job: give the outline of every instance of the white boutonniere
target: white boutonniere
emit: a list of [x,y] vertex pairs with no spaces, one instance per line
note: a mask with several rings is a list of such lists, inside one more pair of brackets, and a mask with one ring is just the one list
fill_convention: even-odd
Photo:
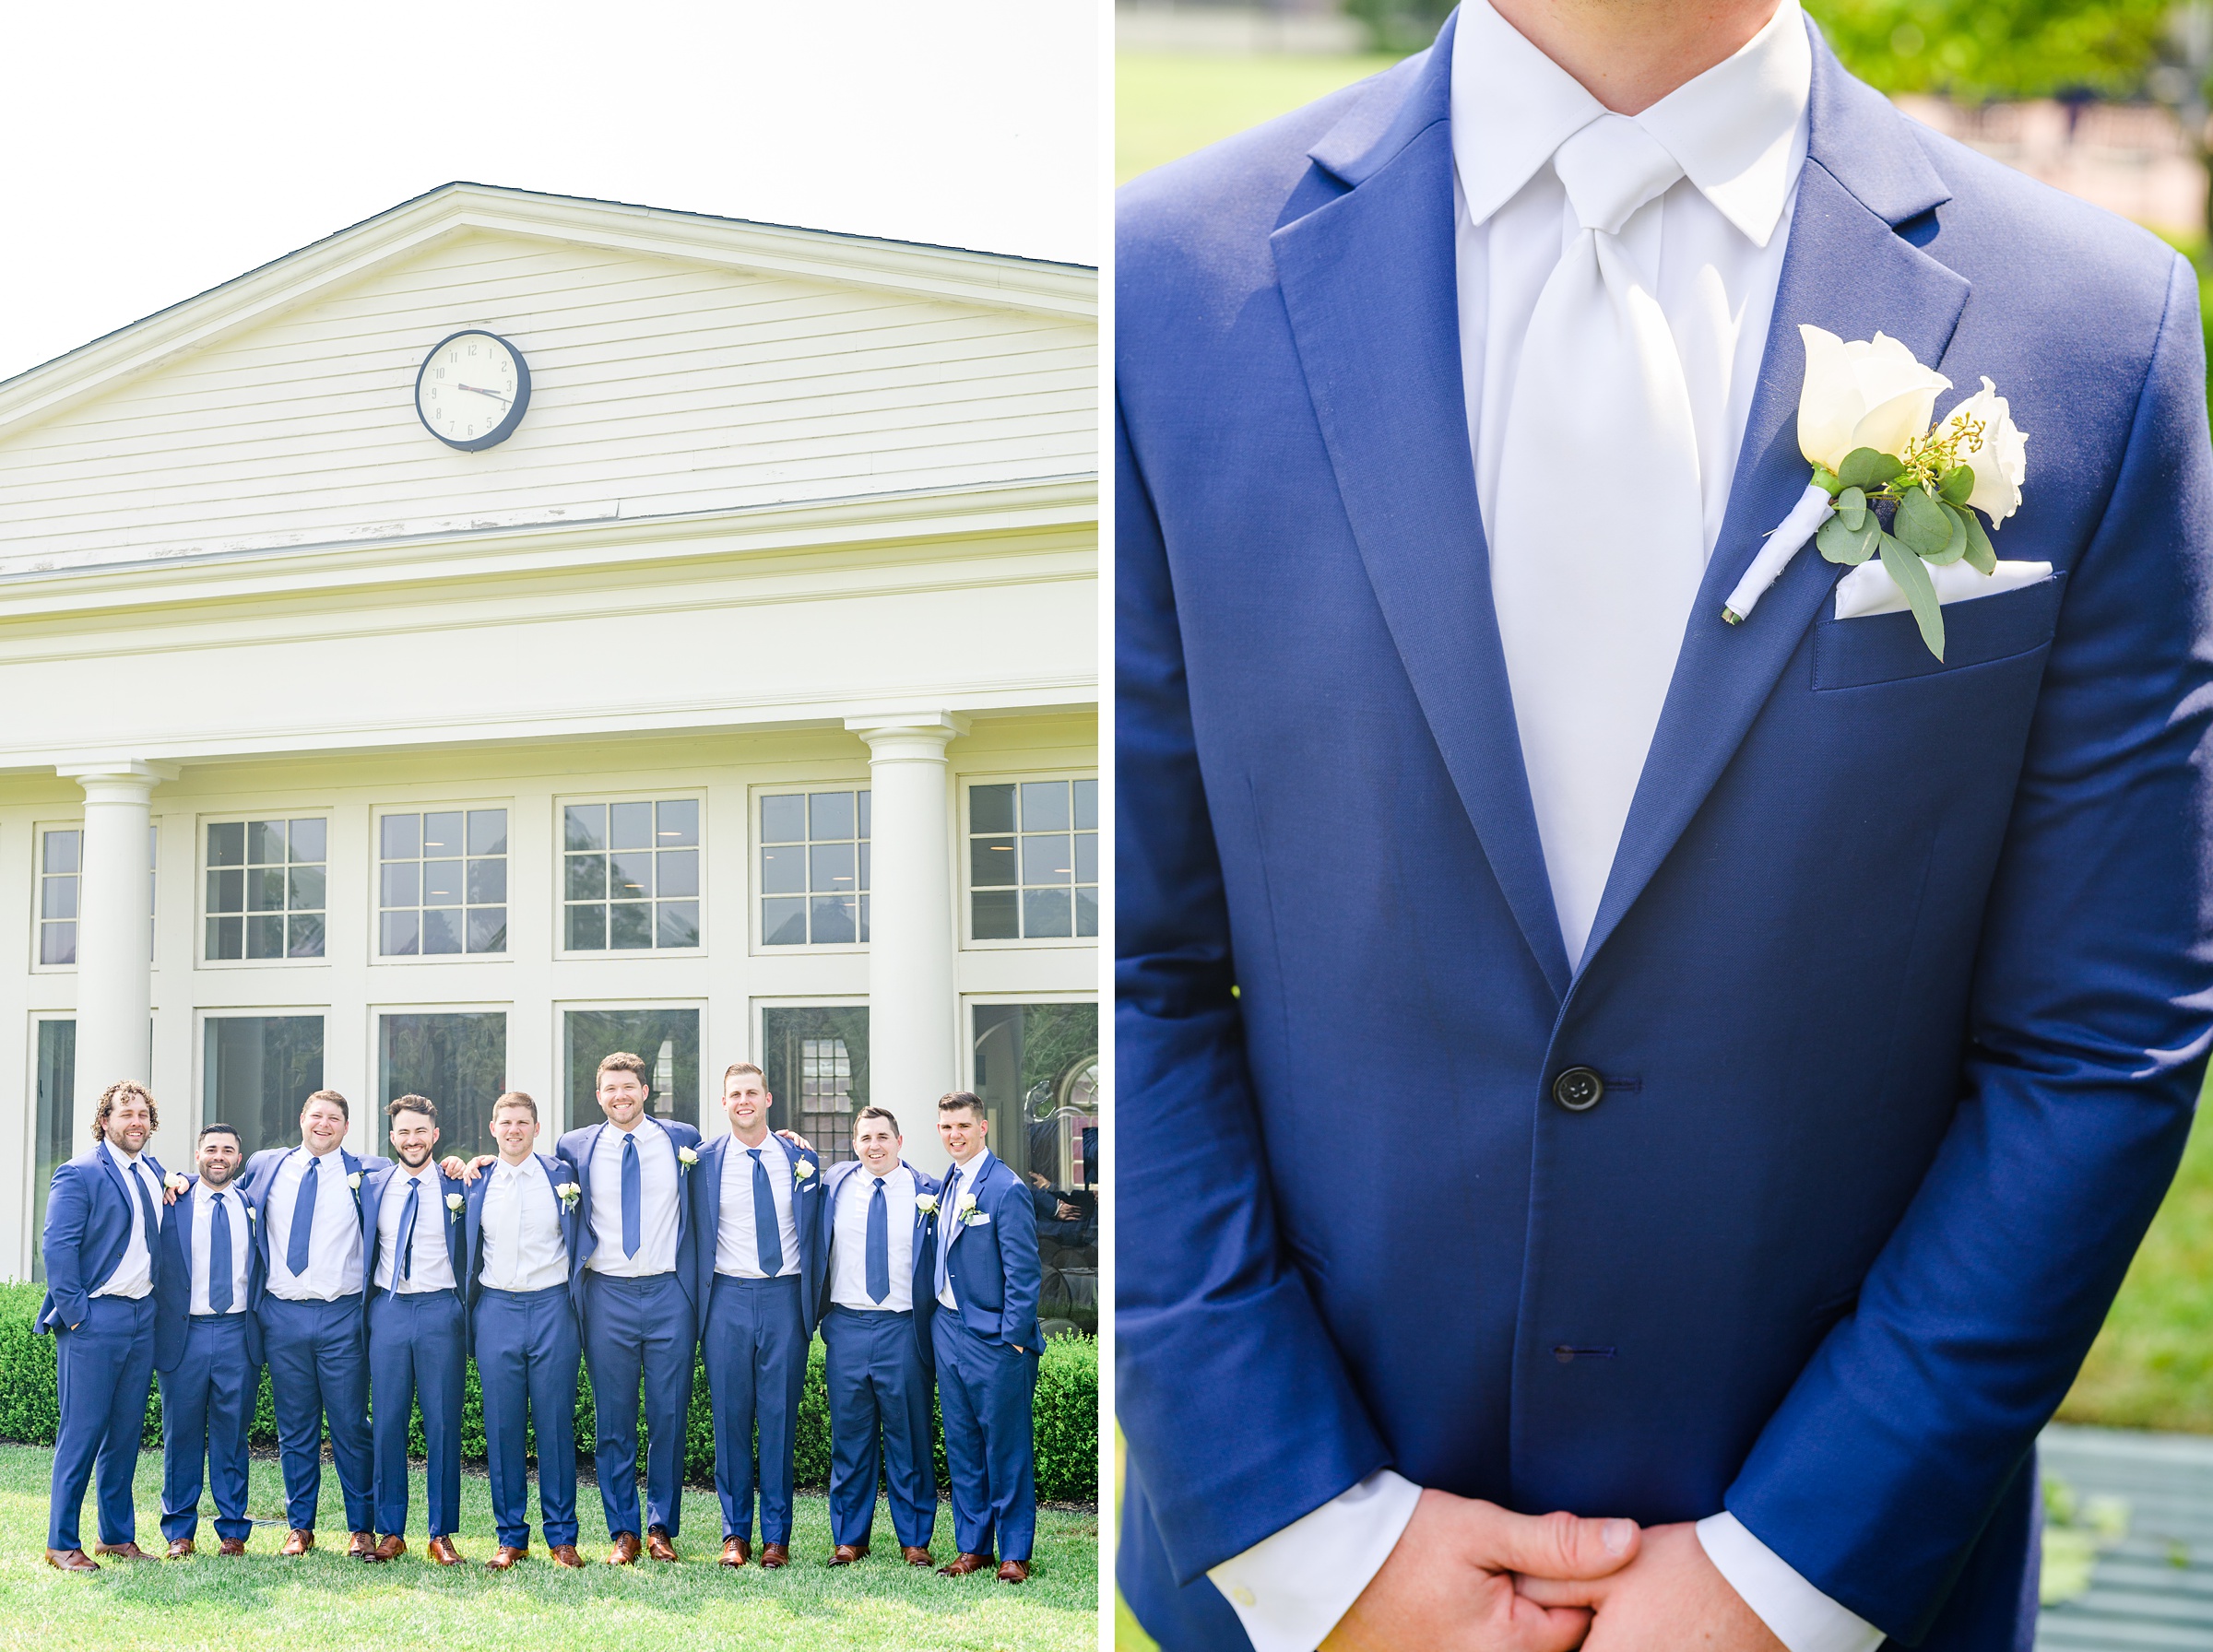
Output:
[[1819,328],[1801,325],[1807,359],[1798,416],[1799,444],[1814,471],[1807,488],[1725,602],[1723,620],[1740,623],[1809,537],[1815,538],[1825,560],[1854,567],[1877,555],[1914,615],[1925,645],[1941,661],[1945,636],[1941,606],[1927,569],[1963,561],[1987,577],[1997,565],[1988,533],[2018,510],[2026,476],[2026,434],[2012,422],[2008,403],[1986,376],[1980,390],[1932,425],[1935,395],[1952,382],[1916,361],[1905,345],[1878,332],[1873,340],[1847,342]]
[[250,1205],[245,1207],[245,1214],[249,1223],[256,1222],[258,1219],[258,1210]]
[[814,1175],[815,1170],[812,1163],[803,1159],[796,1162],[794,1165],[794,1173],[795,1182],[803,1183]]
[[698,1154],[688,1147],[680,1146],[677,1154],[680,1167],[687,1172],[698,1162]]
[[349,1188],[358,1193],[361,1187],[362,1180],[361,1173],[357,1171],[349,1174],[347,1178],[347,1184]]
[[939,1200],[935,1195],[923,1194],[917,1196],[915,1202],[917,1210],[927,1216],[935,1215],[939,1209]]
[[457,1193],[447,1193],[444,1201],[449,1211],[458,1215],[464,1210],[466,1204],[465,1195]]
[[964,1227],[973,1221],[978,1213],[976,1198],[971,1194],[964,1194],[961,1198],[956,1210],[956,1221]]
[[582,1195],[579,1185],[574,1182],[563,1182],[556,1186],[555,1191],[564,1209],[574,1210]]
[[163,1178],[163,1185],[170,1193],[183,1194],[189,1187],[189,1178],[180,1173],[171,1172]]

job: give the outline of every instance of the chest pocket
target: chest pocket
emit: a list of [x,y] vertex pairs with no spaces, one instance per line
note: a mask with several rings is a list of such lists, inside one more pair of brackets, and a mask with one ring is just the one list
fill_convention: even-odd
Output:
[[1911,612],[1896,612],[1837,620],[1828,606],[1815,632],[1813,687],[1817,691],[1860,687],[1961,670],[2029,654],[2048,645],[2054,633],[2065,573],[2062,572],[2015,591],[1945,605],[1946,655],[1940,662],[1925,647]]

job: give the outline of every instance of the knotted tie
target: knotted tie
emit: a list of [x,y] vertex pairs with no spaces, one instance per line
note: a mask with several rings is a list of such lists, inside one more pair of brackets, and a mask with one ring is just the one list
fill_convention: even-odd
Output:
[[296,1191],[287,1250],[287,1266],[292,1276],[303,1276],[309,1262],[312,1234],[319,1189],[320,1158],[310,1154]]
[[214,1196],[209,1234],[209,1268],[207,1294],[210,1313],[228,1314],[233,1304],[234,1258],[226,1195],[219,1192]]
[[958,1167],[951,1170],[941,1197],[935,1283],[937,1292],[941,1296],[947,1288],[950,1242],[958,1230],[957,1212],[957,1196],[961,1174]]
[[626,1257],[634,1257],[642,1243],[642,1173],[634,1134],[625,1133],[621,1170],[621,1189],[623,1249]]
[[143,1164],[134,1164],[130,1179],[136,1190],[144,1223],[144,1241],[151,1257],[158,1239],[160,1221],[157,1206],[148,1190],[148,1179],[151,1173],[145,1170]]
[[780,1274],[784,1265],[779,1225],[774,1201],[770,1177],[762,1158],[762,1148],[747,1149],[752,1162],[751,1202],[759,1261],[763,1273],[772,1279]]
[[399,1261],[399,1277],[403,1280],[411,1280],[412,1247],[413,1234],[420,1206],[420,1178],[410,1177],[408,1184],[408,1191],[400,1220],[397,1240]]
[[881,1304],[890,1293],[890,1275],[888,1255],[888,1211],[884,1177],[874,1177],[874,1187],[867,1216],[865,1264],[867,1291],[871,1300]]
[[1558,919],[1571,965],[1583,954],[1670,681],[1705,560],[1699,466],[1682,359],[1654,290],[1662,195],[1684,172],[1673,157],[1633,120],[1607,113],[1567,139],[1552,159],[1577,225],[1539,296],[1523,345],[1504,432],[1494,524],[1492,583],[1519,733]]

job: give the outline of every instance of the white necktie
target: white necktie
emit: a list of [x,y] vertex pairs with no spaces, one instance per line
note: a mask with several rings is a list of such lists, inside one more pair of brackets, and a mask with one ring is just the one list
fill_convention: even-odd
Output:
[[1631,119],[1604,114],[1563,142],[1553,159],[1576,224],[1537,301],[1513,384],[1493,519],[1492,581],[1518,727],[1555,903],[1570,964],[1580,962],[1662,707],[1705,562],[1700,480],[1692,414],[1681,360],[1654,290],[1661,196],[1684,172],[1669,153]]

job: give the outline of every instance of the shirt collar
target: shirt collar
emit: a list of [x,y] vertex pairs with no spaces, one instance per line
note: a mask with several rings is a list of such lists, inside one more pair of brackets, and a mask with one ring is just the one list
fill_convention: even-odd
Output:
[[[1812,54],[1799,0],[1781,0],[1769,22],[1737,52],[1631,119],[1667,149],[1710,204],[1756,245],[1766,247],[1781,218],[1804,159],[1800,136],[1810,95]],[[1462,6],[1450,68],[1450,126],[1456,172],[1472,222],[1483,223],[1521,190],[1568,137],[1607,112],[1590,92],[1495,12],[1488,0],[1468,0]]]

